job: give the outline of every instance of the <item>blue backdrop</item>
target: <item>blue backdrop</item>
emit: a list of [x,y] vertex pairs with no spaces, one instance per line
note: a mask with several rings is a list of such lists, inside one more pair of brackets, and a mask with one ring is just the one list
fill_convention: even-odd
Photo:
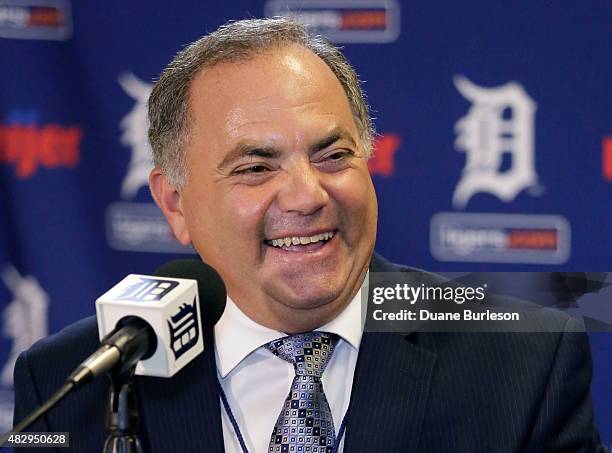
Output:
[[[378,251],[394,261],[438,271],[489,270],[557,270],[612,271],[612,212],[612,3],[608,0],[543,2],[520,0],[509,2],[471,1],[293,0],[206,2],[192,0],[155,5],[141,0],[109,5],[91,1],[45,0],[1,0],[0,5],[0,270],[1,341],[0,345],[0,427],[7,430],[12,416],[12,368],[17,354],[36,340],[94,312],[94,300],[129,272],[150,273],[159,264],[191,252],[178,246],[151,200],[146,184],[150,164],[146,136],[145,104],[152,82],[179,48],[229,19],[284,14],[302,19],[340,45],[359,72],[373,108],[377,128],[376,155],[369,163],[379,197],[380,213]],[[612,334],[591,334],[595,371],[593,390],[598,425],[608,445],[612,444]]]

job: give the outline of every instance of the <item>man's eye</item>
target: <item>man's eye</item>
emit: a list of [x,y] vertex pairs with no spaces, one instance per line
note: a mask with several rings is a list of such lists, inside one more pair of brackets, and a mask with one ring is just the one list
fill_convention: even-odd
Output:
[[320,163],[324,165],[325,164],[332,164],[336,166],[343,163],[348,163],[348,160],[356,154],[350,150],[339,150],[331,153],[323,157]]
[[240,168],[234,171],[235,174],[260,174],[265,172],[268,171],[268,168],[262,165],[251,165],[247,167]]
[[342,152],[336,152],[328,156],[328,159],[334,161],[336,161],[348,156],[349,154],[348,152],[344,151]]

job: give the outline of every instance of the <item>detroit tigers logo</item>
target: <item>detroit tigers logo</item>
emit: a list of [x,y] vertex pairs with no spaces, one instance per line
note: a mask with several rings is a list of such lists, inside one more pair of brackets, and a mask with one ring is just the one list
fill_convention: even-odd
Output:
[[123,89],[135,102],[131,111],[122,118],[120,125],[122,130],[121,141],[123,145],[131,148],[132,152],[127,174],[123,181],[121,189],[121,195],[123,199],[133,199],[137,194],[140,188],[148,185],[148,178],[153,165],[151,158],[151,151],[148,139],[147,101],[152,88],[152,84],[144,82],[129,72],[121,75],[117,80]]
[[196,345],[199,337],[199,331],[197,311],[197,302],[194,298],[193,304],[184,304],[180,306],[178,312],[171,316],[167,322],[170,335],[170,344],[176,360],[186,352]]
[[[455,148],[466,153],[466,164],[463,170],[461,179],[457,185],[453,195],[453,204],[455,208],[464,208],[472,196],[480,192],[490,193],[505,202],[510,202],[525,188],[536,186],[538,182],[534,164],[534,117],[536,105],[520,84],[513,82],[494,88],[485,88],[477,86],[464,77],[456,76],[453,81],[457,89],[472,105],[466,115],[457,121],[455,125],[456,139]],[[505,164],[504,156],[509,157],[509,166]]]
[[4,284],[13,293],[13,299],[4,310],[2,314],[2,332],[4,336],[13,339],[9,357],[5,363],[0,375],[0,380],[3,386],[11,387],[13,383],[13,369],[18,356],[21,352],[27,349],[36,341],[48,335],[48,326],[47,328],[49,296],[41,287],[36,279],[31,276],[22,277],[12,265],[7,265],[2,270],[1,277]]

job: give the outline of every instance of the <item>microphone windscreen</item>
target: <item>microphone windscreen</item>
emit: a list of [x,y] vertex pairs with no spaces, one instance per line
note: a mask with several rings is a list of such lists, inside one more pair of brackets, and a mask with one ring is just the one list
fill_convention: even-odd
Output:
[[167,263],[156,269],[155,276],[174,278],[189,279],[197,280],[198,286],[198,291],[202,316],[203,328],[204,332],[210,332],[223,313],[226,303],[226,288],[224,282],[216,271],[209,265],[198,259],[179,259]]

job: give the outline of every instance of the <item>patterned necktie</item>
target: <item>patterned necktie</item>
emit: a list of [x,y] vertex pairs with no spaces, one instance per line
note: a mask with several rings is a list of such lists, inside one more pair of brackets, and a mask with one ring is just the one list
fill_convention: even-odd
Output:
[[269,448],[269,453],[291,453],[295,452],[332,453],[335,437],[335,430],[331,411],[323,390],[321,377],[331,357],[339,338],[337,335],[317,331],[288,336],[268,343],[266,347],[278,357],[294,365],[296,374],[293,380],[291,388],[282,408],[272,433]]

